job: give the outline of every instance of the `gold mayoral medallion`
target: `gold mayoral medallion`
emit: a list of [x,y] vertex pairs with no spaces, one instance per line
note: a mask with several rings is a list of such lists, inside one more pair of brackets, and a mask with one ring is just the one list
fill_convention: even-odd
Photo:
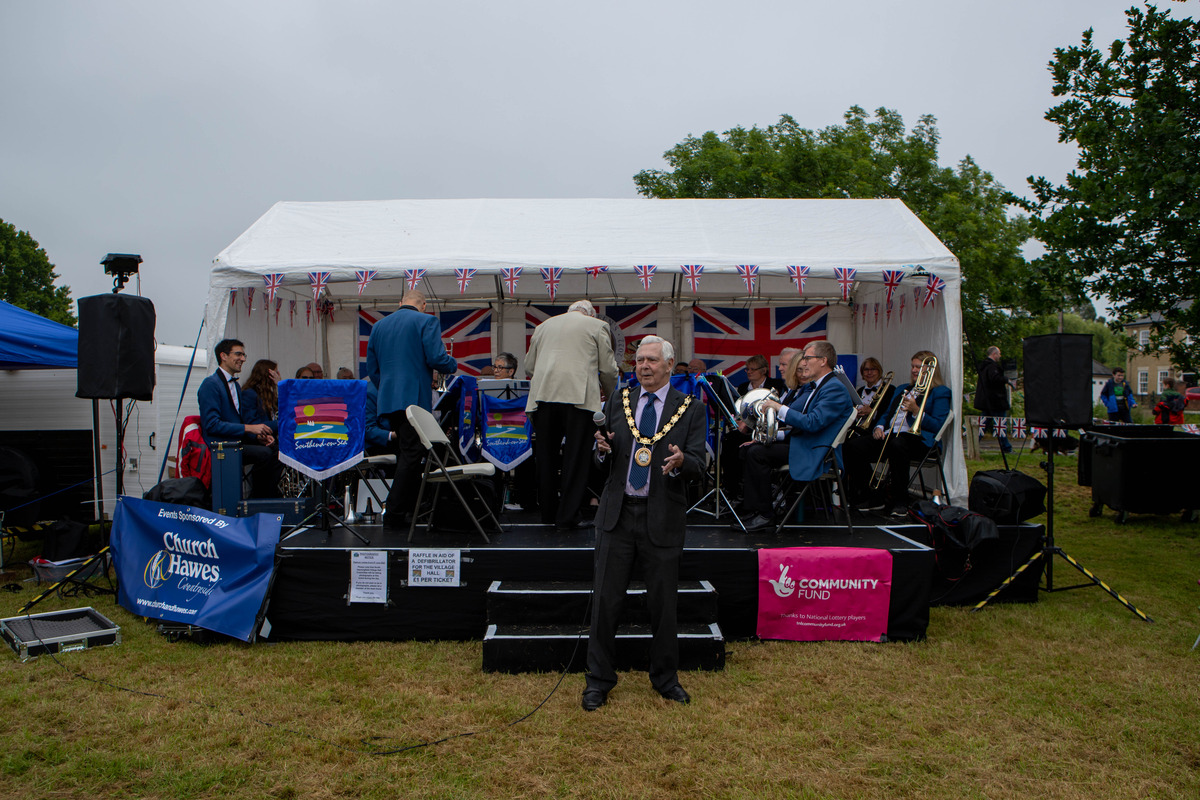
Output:
[[629,389],[625,388],[623,392],[623,407],[627,423],[631,433],[638,444],[643,445],[634,452],[634,462],[641,467],[648,467],[652,459],[651,448],[670,431],[682,416],[688,407],[692,399],[691,395],[685,396],[683,403],[668,422],[652,437],[643,437],[634,421],[629,399]]

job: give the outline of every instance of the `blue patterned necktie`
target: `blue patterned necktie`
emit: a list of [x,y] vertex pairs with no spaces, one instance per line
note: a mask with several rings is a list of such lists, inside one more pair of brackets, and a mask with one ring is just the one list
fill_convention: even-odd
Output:
[[[656,427],[656,416],[654,410],[654,402],[657,397],[653,394],[646,394],[646,402],[640,417],[638,427],[640,435],[645,438],[653,437]],[[635,489],[640,489],[646,485],[649,475],[650,465],[640,466],[635,460],[631,467],[629,475],[629,483]],[[635,440],[634,447],[635,451],[640,446]]]

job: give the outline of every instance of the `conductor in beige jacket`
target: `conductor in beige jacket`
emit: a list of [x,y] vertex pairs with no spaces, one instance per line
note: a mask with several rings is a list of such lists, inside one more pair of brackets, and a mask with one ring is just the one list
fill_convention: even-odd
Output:
[[540,508],[543,523],[556,525],[559,530],[567,530],[591,524],[580,520],[580,511],[586,487],[594,430],[593,414],[601,410],[601,394],[610,395],[616,388],[618,373],[608,324],[596,318],[596,310],[588,300],[572,303],[567,312],[543,321],[533,332],[525,362],[531,381],[526,410],[533,422]]

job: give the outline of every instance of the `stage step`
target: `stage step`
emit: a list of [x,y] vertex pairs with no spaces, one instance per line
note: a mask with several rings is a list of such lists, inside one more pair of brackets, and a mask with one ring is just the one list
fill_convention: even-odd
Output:
[[[487,595],[487,623],[494,624],[517,622],[532,624],[582,624],[585,628],[591,620],[586,616],[593,586],[590,582],[493,581]],[[709,623],[717,620],[717,593],[708,581],[679,581],[677,617],[679,623]],[[627,592],[622,622],[649,624],[647,597],[644,582],[632,582]]]
[[[487,592],[487,629],[483,645],[483,670],[493,672],[540,672],[585,669],[591,590],[591,582],[493,581]],[[681,581],[678,590],[680,669],[721,670],[724,665],[724,638],[718,625],[718,595],[709,581]],[[642,582],[630,583],[617,638],[618,669],[646,670],[648,666],[651,639],[646,589]]]
[[[583,672],[586,667],[588,629],[574,625],[505,625],[489,624],[483,643],[483,671],[512,673],[560,671],[567,667],[572,672]],[[719,626],[714,622],[708,624],[694,623],[679,623],[679,669],[717,671],[724,668],[725,644]],[[649,624],[622,624],[617,635],[617,670],[648,670],[651,635]]]

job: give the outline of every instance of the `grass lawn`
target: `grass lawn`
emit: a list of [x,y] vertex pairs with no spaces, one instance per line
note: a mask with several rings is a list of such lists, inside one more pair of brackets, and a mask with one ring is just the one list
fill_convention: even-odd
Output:
[[[7,797],[270,798],[350,797],[857,798],[1200,798],[1200,651],[1188,652],[1200,629],[1200,527],[1172,517],[1135,516],[1118,526],[1111,511],[1089,519],[1090,495],[1074,483],[1075,459],[1058,458],[1056,539],[1064,549],[1156,620],[1147,625],[1096,587],[1042,595],[1037,605],[999,605],[974,614],[962,608],[933,608],[926,642],[899,644],[731,642],[724,672],[683,674],[693,704],[681,708],[656,697],[644,674],[625,674],[605,709],[586,715],[578,706],[583,677],[572,674],[531,718],[510,727],[551,693],[559,676],[483,674],[480,642],[283,643],[266,645],[172,643],[107,598],[48,599],[36,611],[92,605],[122,626],[122,645],[21,662],[0,654],[0,701],[5,719],[0,747],[0,793]],[[11,617],[36,591],[27,583],[23,592],[0,595],[0,614]],[[468,732],[478,734],[388,756],[375,752]],[[1077,583],[1075,571],[1059,558],[1055,564],[1055,586]],[[1000,458],[988,455],[968,468],[995,467]],[[16,561],[37,554],[28,545],[17,548]],[[1021,468],[1038,472],[1028,455]]]

